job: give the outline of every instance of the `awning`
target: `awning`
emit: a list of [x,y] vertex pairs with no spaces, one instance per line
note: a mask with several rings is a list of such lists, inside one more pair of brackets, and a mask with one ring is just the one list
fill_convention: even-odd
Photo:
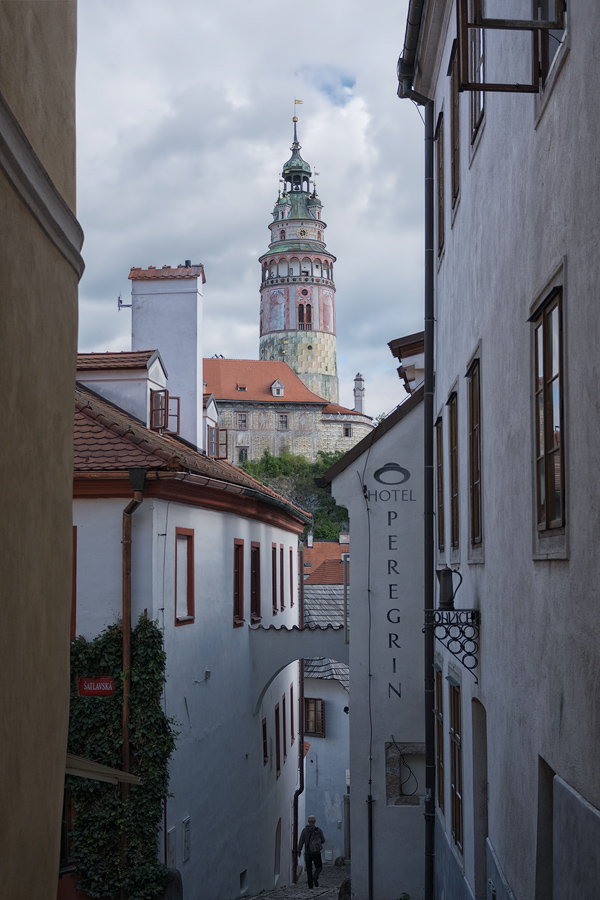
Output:
[[67,753],[66,758],[66,774],[72,775],[115,784],[122,782],[133,784],[142,784],[140,777],[122,771],[72,754]]

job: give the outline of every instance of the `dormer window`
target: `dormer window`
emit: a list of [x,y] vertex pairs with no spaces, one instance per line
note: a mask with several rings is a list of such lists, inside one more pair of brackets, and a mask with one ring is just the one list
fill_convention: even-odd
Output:
[[245,392],[247,391],[247,387],[243,385],[237,384],[236,386],[238,391]]
[[271,386],[272,395],[275,397],[284,397],[284,385],[277,379]]

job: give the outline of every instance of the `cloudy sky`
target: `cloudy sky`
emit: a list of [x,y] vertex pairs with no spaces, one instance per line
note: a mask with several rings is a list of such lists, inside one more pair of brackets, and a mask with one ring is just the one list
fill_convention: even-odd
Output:
[[365,377],[367,412],[373,416],[392,410],[405,396],[386,342],[423,328],[423,123],[413,103],[396,98],[396,61],[403,45],[407,0],[307,0],[293,5],[267,0],[81,0],[79,7],[78,82],[78,216],[85,233],[84,256],[87,268],[80,286],[80,351],[124,350],[130,347],[130,311],[117,312],[117,296],[130,303],[129,268],[180,264],[186,259],[205,264],[204,354],[258,359],[259,256],[267,250],[272,209],[293,136],[292,117],[296,111],[302,155],[318,173],[317,189],[324,206],[327,247],[338,259],[335,269],[338,361],[341,403],[353,407],[353,378],[359,370]]

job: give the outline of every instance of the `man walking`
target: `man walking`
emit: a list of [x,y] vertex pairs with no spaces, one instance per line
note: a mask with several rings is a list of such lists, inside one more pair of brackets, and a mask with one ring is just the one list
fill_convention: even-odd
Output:
[[[297,852],[299,856],[304,846],[304,858],[306,866],[308,886],[312,890],[314,881],[315,887],[319,887],[319,877],[322,869],[321,850],[325,841],[323,833],[316,825],[316,818],[313,814],[308,817],[308,824],[302,831],[299,842]],[[313,863],[315,868],[313,880]]]

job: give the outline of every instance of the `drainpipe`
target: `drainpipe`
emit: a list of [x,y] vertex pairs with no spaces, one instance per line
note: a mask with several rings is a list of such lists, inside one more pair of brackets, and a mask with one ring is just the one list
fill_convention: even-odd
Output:
[[[410,0],[403,52],[398,62],[398,97],[408,98],[425,107],[425,258],[424,339],[425,361],[424,384],[424,603],[425,615],[434,608],[434,442],[434,267],[435,263],[433,240],[434,204],[434,104],[432,100],[414,91],[412,87],[415,75],[415,65],[423,14],[424,0]],[[435,832],[435,726],[434,703],[434,635],[428,628],[424,633],[425,742],[426,787],[425,808],[425,900],[433,900],[434,892]]]
[[[299,739],[298,754],[299,788],[294,792],[293,805],[293,832],[292,863],[293,883],[296,884],[298,875],[297,870],[298,866],[297,849],[299,836],[298,815],[299,796],[304,790],[304,659],[300,659],[299,664],[299,696],[298,700],[299,712]],[[299,562],[299,573],[298,577],[299,587],[299,622],[300,628],[304,628],[304,566],[303,543],[299,542],[298,558]]]
[[343,572],[343,610],[344,632],[344,643],[349,645],[348,620],[348,582],[349,560],[349,554],[342,554]]
[[[129,705],[129,698],[131,683],[131,571],[132,549],[132,516],[143,501],[146,478],[146,470],[142,468],[131,468],[129,471],[130,483],[133,490],[133,498],[124,510],[122,520],[122,666],[124,674],[122,712],[122,771],[130,773]],[[121,872],[126,868],[126,841],[124,826],[121,837]],[[121,794],[123,805],[128,800],[129,784],[123,782],[121,786]],[[126,896],[122,887],[121,896]]]

